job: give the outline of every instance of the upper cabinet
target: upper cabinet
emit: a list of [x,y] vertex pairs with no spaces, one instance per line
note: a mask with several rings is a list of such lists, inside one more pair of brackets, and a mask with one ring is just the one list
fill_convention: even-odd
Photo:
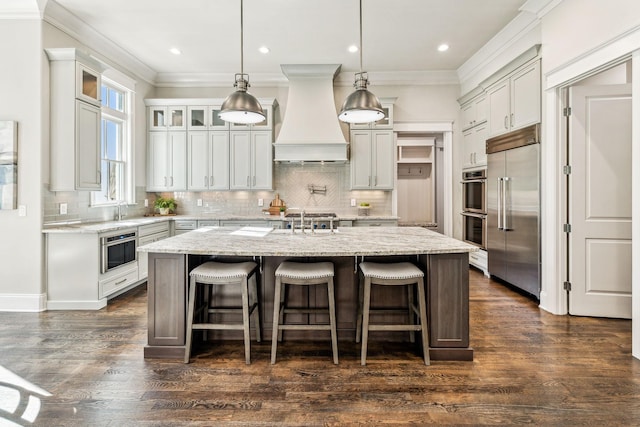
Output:
[[51,148],[50,191],[71,191],[82,190],[95,191],[101,189],[101,153],[100,136],[101,116],[100,101],[102,67],[100,63],[74,48],[45,49],[50,62],[50,103],[51,117],[50,126]]
[[351,156],[351,189],[356,190],[364,189],[381,190],[392,190],[394,186],[394,142],[393,131],[389,130],[377,130],[373,131],[361,130],[352,130],[350,134]]
[[485,94],[482,94],[461,106],[462,124],[462,129],[466,130],[478,125],[485,123],[487,120],[487,103]]
[[223,99],[147,99],[148,113],[148,170],[147,191],[271,190],[273,186],[273,115],[278,102],[274,99],[259,99],[267,118],[262,122],[250,125],[230,124],[218,118]]
[[540,61],[536,60],[517,70],[491,86],[487,90],[488,116],[488,137],[495,136],[533,124],[540,122],[541,112],[541,80]]

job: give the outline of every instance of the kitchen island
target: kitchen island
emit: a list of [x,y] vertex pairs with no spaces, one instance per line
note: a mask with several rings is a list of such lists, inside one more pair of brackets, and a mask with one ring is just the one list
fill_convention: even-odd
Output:
[[[208,259],[229,260],[253,259],[260,264],[260,285],[259,295],[264,336],[270,336],[270,331],[275,270],[282,260],[295,258],[308,261],[327,260],[334,263],[335,271],[337,315],[339,340],[354,339],[358,296],[357,279],[357,265],[364,260],[373,261],[412,261],[425,271],[429,325],[430,352],[432,360],[473,360],[473,351],[469,345],[468,253],[478,250],[473,246],[426,229],[417,227],[343,228],[334,231],[326,230],[310,231],[272,230],[257,228],[205,227],[191,232],[139,247],[139,251],[148,253],[149,270],[148,283],[148,343],[144,350],[145,357],[182,358],[185,350],[187,290],[189,271]],[[406,303],[406,292],[400,292],[396,289],[381,289],[372,304],[396,306]],[[299,295],[300,300],[321,306],[324,302],[321,295]]]

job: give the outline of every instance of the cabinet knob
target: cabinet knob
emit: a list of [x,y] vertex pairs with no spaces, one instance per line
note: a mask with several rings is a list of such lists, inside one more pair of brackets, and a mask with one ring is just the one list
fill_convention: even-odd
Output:
[[509,117],[507,114],[504,118],[504,128],[507,129],[508,129],[508,123]]

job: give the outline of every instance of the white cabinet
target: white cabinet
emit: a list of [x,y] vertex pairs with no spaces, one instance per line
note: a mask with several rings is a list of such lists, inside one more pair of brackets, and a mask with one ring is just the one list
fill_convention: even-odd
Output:
[[350,139],[351,151],[351,189],[356,190],[361,189],[392,190],[394,185],[394,148],[393,131],[389,130],[352,130]]
[[46,49],[50,62],[50,109],[51,113],[50,130],[51,146],[50,191],[100,190],[101,186],[101,174],[100,129],[101,119],[100,106],[101,64],[73,48]]
[[481,166],[486,166],[487,162],[486,146],[487,132],[487,126],[486,122],[480,125],[475,126],[463,132],[463,140],[462,149],[463,163],[462,161],[463,168],[471,168]]
[[[169,222],[165,221],[160,223],[138,226],[138,246],[142,246],[148,244],[170,237],[170,231]],[[138,252],[138,280],[145,280],[148,275],[148,252]]]
[[219,131],[190,131],[188,135],[187,187],[190,191],[229,190],[229,132]]
[[484,94],[473,99],[467,103],[461,106],[462,125],[462,129],[465,130],[481,124],[487,122],[487,100]]
[[274,101],[266,100],[259,100],[259,101],[263,108],[262,110],[265,115],[265,119],[263,121],[253,124],[244,124],[230,123],[228,127],[232,130],[251,130],[255,131],[268,130],[273,130],[273,121],[274,107],[278,104]]
[[175,130],[184,130],[187,128],[186,123],[186,106],[153,106],[149,108],[149,126],[148,130],[152,131]]
[[273,185],[272,161],[273,157],[272,140],[272,131],[230,131],[230,190],[271,190]]
[[496,83],[487,89],[488,115],[488,137],[495,136],[539,122],[541,114],[541,84],[540,61],[536,60]]
[[357,220],[353,221],[352,226],[355,227],[393,227],[398,226],[398,221],[395,219],[364,219],[358,218]]
[[188,130],[229,130],[229,124],[217,116],[221,110],[220,105],[210,106],[198,105],[200,106],[187,106],[188,114],[188,119],[187,126]]
[[148,151],[149,155],[148,164],[147,191],[182,191],[186,190],[186,157],[187,153],[186,138],[186,132],[182,131],[169,131],[159,132],[149,132]]

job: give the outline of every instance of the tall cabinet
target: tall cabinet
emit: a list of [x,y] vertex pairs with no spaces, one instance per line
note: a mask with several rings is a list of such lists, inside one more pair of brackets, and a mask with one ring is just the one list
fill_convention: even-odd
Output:
[[394,190],[394,175],[395,167],[393,125],[393,105],[394,99],[381,99],[382,106],[385,113],[385,118],[377,122],[364,124],[351,124],[350,129],[350,145],[351,155],[350,166],[352,190]]
[[50,191],[71,191],[82,190],[95,191],[101,189],[101,141],[100,137],[101,119],[101,73],[103,69],[99,62],[74,48],[45,49],[50,62],[50,96],[51,118],[50,126],[51,148]]

